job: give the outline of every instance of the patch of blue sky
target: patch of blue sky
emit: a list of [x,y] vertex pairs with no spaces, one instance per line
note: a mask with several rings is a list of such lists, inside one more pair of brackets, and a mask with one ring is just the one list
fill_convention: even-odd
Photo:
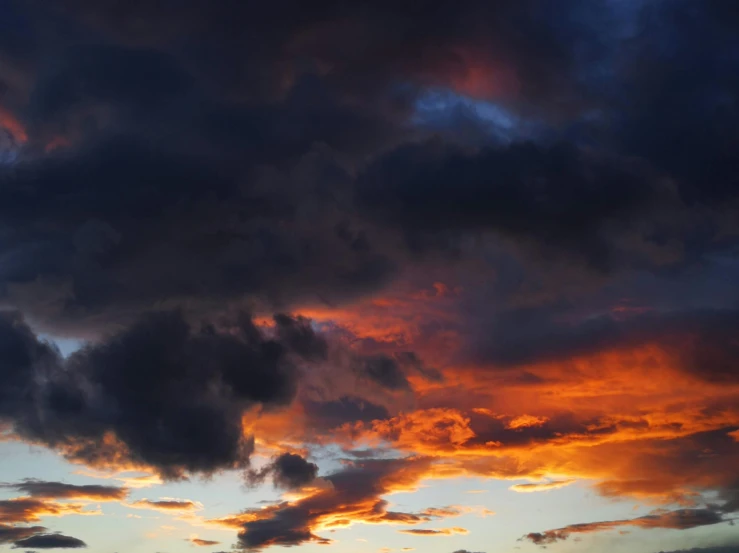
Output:
[[524,134],[529,125],[509,110],[496,103],[469,97],[444,88],[431,88],[423,92],[416,101],[413,115],[410,121],[412,125],[432,131],[451,132],[470,130],[476,130],[478,134],[485,134],[494,140],[510,141]]
[[86,342],[78,339],[56,337],[46,334],[39,334],[39,338],[55,345],[59,350],[63,357],[69,357],[70,355],[84,346]]

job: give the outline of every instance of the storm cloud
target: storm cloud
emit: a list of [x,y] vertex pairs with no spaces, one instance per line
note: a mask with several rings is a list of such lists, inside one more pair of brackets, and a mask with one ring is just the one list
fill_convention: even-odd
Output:
[[77,538],[60,534],[39,534],[19,540],[15,542],[13,548],[27,548],[31,547],[41,549],[53,549],[62,548],[66,549],[75,548],[86,548],[87,544],[83,541]]
[[[205,472],[245,465],[252,445],[242,432],[241,414],[252,405],[280,406],[288,404],[295,395],[299,355],[281,342],[264,336],[245,314],[227,324],[228,334],[208,324],[195,331],[179,312],[165,312],[150,315],[131,327],[101,343],[89,346],[65,360],[48,344],[37,339],[18,314],[6,313],[0,318],[3,326],[0,338],[8,354],[2,360],[8,364],[0,411],[22,436],[58,449],[71,458],[93,465],[102,465],[126,462],[154,467],[167,477],[181,477],[184,471]],[[114,432],[116,444],[105,437]],[[303,334],[303,346],[311,338]],[[31,483],[28,490],[40,487]]]

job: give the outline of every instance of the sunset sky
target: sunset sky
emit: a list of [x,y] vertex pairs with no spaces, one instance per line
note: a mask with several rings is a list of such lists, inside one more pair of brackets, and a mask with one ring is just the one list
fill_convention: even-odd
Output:
[[739,553],[739,3],[734,0],[0,0],[0,550],[85,549],[94,553],[212,553],[292,550],[311,553]]

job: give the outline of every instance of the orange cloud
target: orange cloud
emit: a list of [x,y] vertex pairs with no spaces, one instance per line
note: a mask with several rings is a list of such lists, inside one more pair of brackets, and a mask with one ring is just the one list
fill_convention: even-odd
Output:
[[565,487],[575,482],[575,479],[569,479],[567,480],[563,480],[540,483],[517,484],[510,486],[510,490],[522,493],[530,493],[557,489]]
[[67,138],[63,136],[55,136],[50,139],[44,147],[44,151],[47,153],[52,152],[58,149],[69,147],[71,145],[71,141]]
[[450,536],[456,534],[467,534],[470,532],[464,528],[456,527],[451,528],[433,529],[406,529],[400,530],[397,532],[419,536]]
[[514,417],[507,425],[507,429],[513,429],[513,430],[533,427],[537,426],[541,426],[549,420],[548,417],[539,417],[525,414]]
[[37,522],[43,517],[49,516],[56,517],[71,515],[98,515],[103,514],[98,510],[85,510],[85,505],[78,503],[61,503],[33,498],[22,497],[17,499],[0,500],[0,523],[18,523]]
[[446,79],[451,87],[459,93],[480,99],[488,99],[504,97],[510,97],[516,94],[520,86],[514,71],[506,64],[493,60],[486,54],[487,48],[475,48],[466,47],[454,49],[454,62],[447,67]]
[[411,457],[401,459],[373,460],[349,462],[340,472],[325,477],[326,485],[319,487],[311,494],[281,503],[243,512],[236,515],[205,521],[210,525],[242,529],[238,537],[242,546],[257,549],[273,545],[297,545],[308,542],[327,543],[327,539],[319,536],[320,532],[362,524],[417,525],[448,516],[458,516],[462,511],[454,507],[431,509],[417,513],[391,511],[389,502],[382,497],[395,493],[415,491],[422,479],[429,477],[433,469],[433,459],[420,457]]
[[163,498],[159,500],[149,500],[146,498],[129,503],[124,504],[130,508],[155,510],[165,512],[191,512],[201,510],[204,506],[199,502],[185,499]]
[[[372,416],[344,423],[328,433],[311,428],[307,403],[298,401],[283,411],[247,413],[244,418],[244,434],[256,436],[257,452],[269,456],[281,451],[302,452],[308,444],[338,444],[360,459],[390,447],[414,459],[378,475],[371,494],[358,496],[339,476],[323,479],[325,485],[284,497],[285,502],[205,522],[209,525],[240,530],[240,541],[244,546],[291,545],[308,542],[329,543],[320,533],[358,524],[393,524],[411,526],[468,511],[461,508],[433,508],[417,513],[393,512],[385,496],[415,489],[422,479],[468,476],[516,480],[530,479],[536,482],[511,485],[513,491],[525,493],[558,489],[581,479],[589,482],[600,495],[615,498],[635,498],[644,503],[696,507],[706,491],[723,489],[735,476],[735,467],[739,461],[739,386],[730,382],[718,384],[699,379],[678,367],[673,354],[657,344],[613,348],[561,361],[540,362],[516,369],[453,363],[450,352],[439,354],[422,329],[430,321],[454,322],[456,316],[445,302],[458,291],[440,285],[421,292],[391,294],[344,308],[321,307],[303,313],[353,347],[365,351],[414,351],[444,372],[444,381],[424,384],[415,380],[411,401],[390,397]],[[372,467],[372,461],[347,461],[346,468],[362,473],[357,467]],[[352,392],[369,405],[378,398],[363,396],[361,387]],[[452,351],[461,344],[452,332],[446,345]],[[648,527],[644,521],[630,525]]]
[[145,488],[162,484],[163,482],[160,476],[153,473],[135,476],[126,471],[106,471],[89,469],[75,471],[75,474],[91,478],[102,479],[113,479],[122,483],[127,488],[134,489]]
[[201,539],[196,536],[192,536],[186,540],[197,546],[211,546],[218,545],[222,542],[217,541]]
[[0,105],[0,128],[3,128],[10,132],[15,140],[21,143],[27,142],[28,136],[24,125],[8,110]]

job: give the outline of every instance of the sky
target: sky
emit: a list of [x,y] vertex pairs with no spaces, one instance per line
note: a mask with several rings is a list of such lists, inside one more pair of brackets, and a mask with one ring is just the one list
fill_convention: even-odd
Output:
[[0,0],[0,551],[86,550],[96,553],[217,553],[294,551],[313,553],[739,553],[739,28],[739,5],[731,0],[337,0],[255,2],[242,0]]

